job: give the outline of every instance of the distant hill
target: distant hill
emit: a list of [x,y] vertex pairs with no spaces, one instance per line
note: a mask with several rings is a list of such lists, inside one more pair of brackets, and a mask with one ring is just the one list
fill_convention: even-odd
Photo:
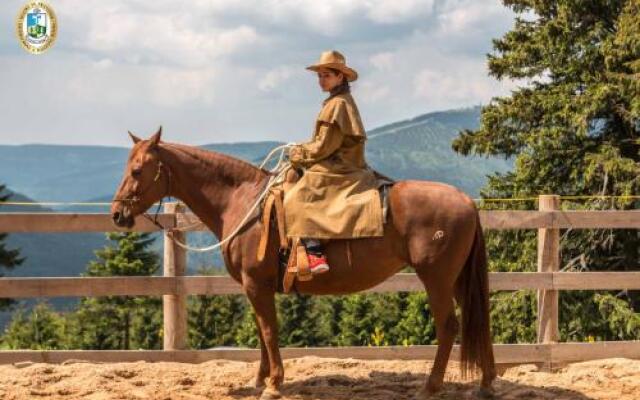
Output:
[[[55,201],[78,202],[99,198],[111,198],[120,182],[130,148],[98,146],[77,146],[33,144],[31,145],[0,145],[0,181],[13,190],[40,201]],[[227,144],[214,144],[202,146],[207,149],[227,153],[253,162],[267,154],[269,150],[281,143],[270,141],[263,142]]]
[[[456,185],[472,196],[477,197],[486,175],[494,171],[504,171],[510,169],[513,161],[496,158],[462,157],[451,151],[451,141],[462,128],[475,129],[479,123],[480,107],[465,109],[428,113],[409,120],[402,121],[369,130],[369,138],[366,147],[368,161],[372,167],[396,179],[423,179],[440,181]],[[0,145],[0,180],[13,190],[40,201],[82,201],[99,198],[110,199],[120,181],[129,148],[98,146],[73,146],[33,144],[16,146]],[[201,147],[235,156],[254,163],[259,163],[272,148],[283,143],[274,141],[208,144]],[[172,140],[170,133],[164,133],[168,140]]]
[[[8,249],[20,249],[20,256],[26,258],[23,263],[12,270],[0,269],[5,277],[71,276],[77,276],[84,270],[88,261],[94,258],[93,251],[104,246],[106,242],[105,233],[10,233],[5,242]],[[0,212],[7,213],[16,212],[43,213],[52,211],[53,209],[36,205],[32,206],[3,206],[0,202]],[[75,304],[77,298],[53,298],[48,301],[59,308],[65,308]],[[30,197],[5,189],[0,195],[12,194],[8,201],[17,202],[34,202]],[[10,317],[11,312],[0,312],[0,328],[3,328]],[[28,308],[39,299],[15,299]]]
[[[84,270],[87,261],[93,258],[93,250],[106,245],[105,233],[10,233],[6,242],[9,248],[20,248],[22,255],[27,256],[26,261],[14,270],[5,272],[6,276],[75,276]],[[22,212],[37,213],[54,211],[50,208],[36,205],[30,206],[12,206],[0,204],[0,212],[7,213]],[[9,202],[33,202],[34,200],[28,197],[10,190],[5,190],[2,194],[12,193]]]
[[480,107],[471,108],[430,113],[411,119],[380,127],[368,132],[367,159],[373,167],[392,177],[400,179],[420,179],[444,182],[454,185],[473,197],[478,197],[480,188],[485,184],[486,176],[496,171],[506,171],[512,169],[513,161],[498,158],[466,157],[457,154],[451,148],[451,142],[463,128],[475,129],[479,126]]

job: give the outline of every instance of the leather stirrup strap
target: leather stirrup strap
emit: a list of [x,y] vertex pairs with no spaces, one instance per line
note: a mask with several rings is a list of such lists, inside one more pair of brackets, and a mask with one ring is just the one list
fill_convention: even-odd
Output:
[[267,197],[263,210],[263,217],[262,219],[263,229],[260,240],[257,253],[257,261],[260,262],[264,261],[269,236],[270,228],[270,223],[271,211],[273,207],[275,197],[273,192],[270,192]]
[[297,245],[295,249],[296,253],[297,278],[301,281],[310,281],[313,277],[309,267],[308,258],[305,246],[302,240],[299,240]]
[[276,215],[278,231],[280,240],[280,249],[287,249],[289,244],[287,243],[289,242],[285,232],[285,224],[283,198],[283,191],[279,189],[275,189],[274,191]]
[[293,285],[294,280],[296,276],[297,269],[296,260],[297,253],[295,250],[298,244],[299,238],[295,237],[292,240],[292,249],[293,249],[290,253],[288,260],[287,267],[283,281],[283,293],[289,293]]

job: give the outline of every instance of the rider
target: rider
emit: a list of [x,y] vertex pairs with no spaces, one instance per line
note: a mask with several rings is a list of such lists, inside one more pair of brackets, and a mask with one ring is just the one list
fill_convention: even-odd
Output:
[[[289,236],[299,236],[307,250],[310,271],[315,274],[328,271],[329,267],[320,239],[347,238],[382,235],[380,208],[376,186],[376,178],[364,159],[364,143],[366,136],[357,107],[351,94],[349,82],[357,80],[358,72],[347,66],[344,56],[336,50],[323,52],[318,63],[306,68],[316,72],[322,91],[331,93],[326,99],[316,121],[314,134],[311,141],[293,146],[289,151],[289,158],[293,167],[302,171],[302,177],[285,197],[285,203],[289,202],[287,226]],[[300,215],[293,217],[296,212]]]

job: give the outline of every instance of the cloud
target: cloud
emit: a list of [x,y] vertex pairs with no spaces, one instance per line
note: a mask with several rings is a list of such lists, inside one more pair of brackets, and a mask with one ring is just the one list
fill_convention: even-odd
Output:
[[59,35],[56,44],[42,56],[32,56],[21,49],[13,34],[13,22],[19,6],[10,2],[0,3],[0,107],[7,111],[0,126],[0,143],[48,142],[129,145],[126,129],[149,134],[161,123],[172,140],[196,144],[225,141],[277,140],[290,141],[308,140],[316,116],[327,93],[320,91],[315,76],[303,67],[317,60],[322,50],[339,49],[361,76],[352,86],[366,129],[440,109],[476,104],[509,92],[514,82],[498,82],[486,73],[486,53],[491,50],[491,38],[501,36],[513,23],[513,13],[495,0],[324,0],[188,0],[183,2],[132,0],[88,1],[57,0],[53,5],[58,17]]
[[286,65],[284,66],[279,66],[275,68],[268,71],[259,82],[258,85],[259,89],[263,91],[268,92],[274,89],[278,86],[285,82],[296,72],[296,68],[293,66]]
[[423,17],[431,14],[433,10],[434,0],[396,0],[392,1],[386,0],[378,0],[364,3],[369,5],[367,12],[368,17],[373,21],[383,23],[398,23],[407,20]]
[[71,13],[72,7],[62,8],[65,18],[61,20],[74,25],[76,33],[72,44],[75,49],[119,58],[128,63],[167,63],[189,67],[205,66],[225,56],[259,44],[263,40],[252,26],[244,24],[223,28],[210,24],[203,24],[201,18],[197,11],[179,7],[164,11],[160,10],[149,11],[138,6],[136,2],[114,1],[103,7],[86,7],[86,2],[82,8]]
[[392,69],[394,61],[394,54],[391,52],[383,52],[377,53],[369,57],[369,61],[372,66],[376,69],[382,71],[389,71]]

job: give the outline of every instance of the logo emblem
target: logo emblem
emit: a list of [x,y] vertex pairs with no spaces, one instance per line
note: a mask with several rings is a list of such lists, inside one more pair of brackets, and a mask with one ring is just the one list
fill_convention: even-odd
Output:
[[432,238],[432,240],[438,240],[444,237],[444,231],[440,230],[437,230],[434,234]]
[[40,0],[28,2],[18,13],[16,21],[16,33],[23,48],[33,54],[39,54],[43,52],[53,45],[57,35],[57,20],[54,12],[50,5],[45,2]]

